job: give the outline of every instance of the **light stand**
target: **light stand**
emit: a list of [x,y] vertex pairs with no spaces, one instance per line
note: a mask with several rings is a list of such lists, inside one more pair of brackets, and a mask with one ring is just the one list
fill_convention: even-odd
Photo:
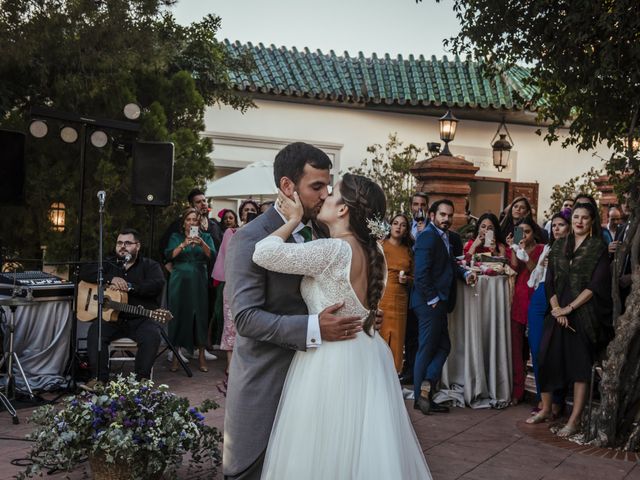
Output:
[[97,193],[99,204],[99,238],[98,261],[98,287],[97,322],[97,327],[98,331],[97,338],[97,356],[96,369],[97,375],[100,375],[102,346],[102,330],[104,298],[104,278],[103,255],[103,240],[104,218],[104,208],[106,196],[106,192],[102,190]]
[[[32,120],[29,130],[34,138],[42,138],[47,135],[48,129],[45,121],[50,120],[62,122],[66,125],[72,124],[79,125],[80,129],[78,137],[70,136],[63,136],[62,140],[68,143],[72,143],[77,140],[80,142],[80,174],[78,220],[76,239],[75,258],[73,274],[74,294],[72,308],[71,355],[71,365],[69,390],[76,391],[76,360],[78,348],[77,343],[77,289],[79,282],[79,272],[82,255],[82,236],[84,213],[84,199],[86,163],[87,137],[90,137],[92,144],[98,148],[104,147],[108,141],[108,137],[101,129],[138,133],[141,127],[137,123],[85,116],[46,107],[33,106],[30,111]],[[125,108],[125,115],[130,119],[138,119],[140,114],[140,109],[130,108],[127,115],[127,108],[132,106],[128,104]],[[90,127],[92,131],[91,135],[87,135]],[[99,260],[102,261],[102,252]]]

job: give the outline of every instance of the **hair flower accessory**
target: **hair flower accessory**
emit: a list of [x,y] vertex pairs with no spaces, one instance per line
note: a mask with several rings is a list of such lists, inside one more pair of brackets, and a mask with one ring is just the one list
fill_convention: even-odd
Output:
[[386,238],[390,232],[390,226],[385,220],[378,218],[370,218],[366,220],[367,226],[371,236],[376,238],[379,240]]

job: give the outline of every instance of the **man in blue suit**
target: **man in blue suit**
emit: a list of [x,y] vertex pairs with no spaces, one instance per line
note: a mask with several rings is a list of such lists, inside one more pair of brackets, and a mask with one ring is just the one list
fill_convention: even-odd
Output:
[[[447,316],[455,307],[456,297],[456,277],[466,280],[467,284],[475,283],[475,274],[457,265],[449,236],[449,229],[452,223],[454,211],[453,202],[444,198],[434,203],[430,210],[431,221],[416,241],[414,282],[410,298],[410,306],[418,319],[419,333],[419,345],[414,366],[414,408],[425,414],[433,412],[448,412],[449,408],[433,403],[433,397],[437,383],[441,377],[442,369],[451,348],[448,331]],[[428,380],[431,387],[428,399],[421,396],[421,386],[424,380]]]

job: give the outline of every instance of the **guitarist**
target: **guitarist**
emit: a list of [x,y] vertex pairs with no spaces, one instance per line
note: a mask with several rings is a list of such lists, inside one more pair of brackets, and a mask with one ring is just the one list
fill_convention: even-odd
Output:
[[[115,256],[107,257],[103,263],[106,294],[112,289],[127,292],[129,305],[139,305],[152,310],[159,307],[158,301],[163,289],[165,280],[160,264],[154,260],[140,256],[140,235],[135,229],[125,228],[119,232],[116,243]],[[103,382],[108,381],[108,346],[111,341],[126,337],[135,341],[138,345],[135,361],[135,373],[140,378],[149,378],[154,361],[161,341],[160,326],[152,319],[121,312],[115,322],[106,322],[101,319],[102,327],[102,345],[100,363],[100,371],[98,371],[98,323],[93,321],[89,330],[87,340],[87,347],[92,379],[82,387],[90,391],[98,381]],[[97,283],[98,275],[98,264],[87,264],[80,271],[81,280],[92,283]]]

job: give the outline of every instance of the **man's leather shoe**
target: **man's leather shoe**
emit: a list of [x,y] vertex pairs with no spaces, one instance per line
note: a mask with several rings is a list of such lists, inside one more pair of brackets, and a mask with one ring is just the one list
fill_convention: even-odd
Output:
[[420,410],[423,414],[428,415],[430,415],[431,411],[431,406],[432,402],[421,396],[414,402],[414,409]]
[[409,374],[404,373],[399,376],[399,380],[402,385],[412,385],[413,383],[413,376]]
[[450,409],[446,406],[438,404],[431,400],[432,401],[429,401],[430,412],[437,413],[449,413]]

